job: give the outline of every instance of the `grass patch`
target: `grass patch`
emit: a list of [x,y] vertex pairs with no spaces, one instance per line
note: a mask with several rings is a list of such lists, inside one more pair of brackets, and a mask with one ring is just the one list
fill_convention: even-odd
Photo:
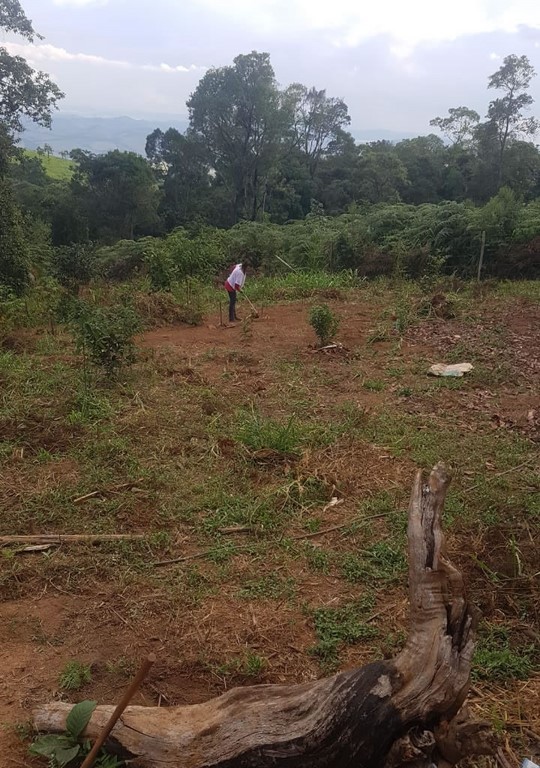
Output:
[[365,379],[362,384],[363,388],[369,391],[379,392],[384,390],[386,387],[385,382],[381,380],[371,379]]
[[342,556],[341,569],[342,575],[347,581],[365,583],[381,581],[389,583],[400,581],[407,566],[405,554],[394,544],[384,541],[375,543],[368,549],[359,554],[353,553],[348,553]]
[[248,649],[241,657],[218,665],[212,665],[211,668],[214,674],[221,678],[241,677],[242,678],[258,678],[264,673],[268,666],[268,660],[264,657]]
[[269,450],[291,455],[297,455],[307,436],[298,423],[294,415],[284,422],[280,422],[265,418],[253,409],[247,412],[241,412],[238,417],[235,435],[237,440],[253,451]]
[[271,573],[260,578],[246,581],[239,591],[241,597],[252,599],[262,599],[287,600],[294,596],[296,589],[296,585],[294,579],[290,577],[283,577],[275,573]]
[[71,160],[58,157],[54,155],[41,154],[34,150],[25,149],[23,153],[32,158],[38,158],[44,167],[46,173],[52,180],[67,181],[71,180],[75,168],[75,164]]
[[354,644],[367,639],[371,639],[377,636],[378,632],[377,628],[366,623],[361,619],[375,605],[372,596],[367,596],[358,601],[349,603],[337,608],[319,608],[312,611],[312,619],[318,642],[308,652],[318,657],[324,669],[328,670],[335,669],[339,663],[339,652],[344,646]]
[[540,657],[540,648],[533,645],[518,644],[511,641],[511,635],[508,628],[501,626],[493,626],[485,625],[480,631],[478,644],[475,651],[472,664],[472,675],[474,679],[502,682],[514,679],[527,679],[532,675],[536,667],[535,663]]
[[330,567],[331,557],[329,552],[319,547],[309,543],[304,544],[304,552],[308,566],[312,571],[324,574],[328,574]]

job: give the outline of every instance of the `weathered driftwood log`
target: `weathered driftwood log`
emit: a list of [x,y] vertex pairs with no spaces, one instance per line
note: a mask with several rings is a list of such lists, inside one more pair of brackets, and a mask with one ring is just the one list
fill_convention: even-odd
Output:
[[[115,747],[134,759],[134,764],[154,768],[199,768],[211,766],[222,768],[261,768],[274,765],[292,768],[393,768],[397,766],[451,765],[470,754],[490,753],[496,747],[486,724],[471,721],[464,705],[468,689],[476,614],[466,600],[461,575],[447,558],[441,526],[441,515],[449,478],[442,464],[436,466],[425,483],[420,472],[415,479],[409,510],[409,578],[411,625],[406,647],[395,659],[377,662],[315,682],[291,686],[265,685],[235,689],[203,704],[169,708],[128,707],[113,733]],[[71,705],[55,702],[39,708],[33,716],[38,731],[62,731]],[[114,709],[110,706],[97,707],[86,733],[94,739]]]

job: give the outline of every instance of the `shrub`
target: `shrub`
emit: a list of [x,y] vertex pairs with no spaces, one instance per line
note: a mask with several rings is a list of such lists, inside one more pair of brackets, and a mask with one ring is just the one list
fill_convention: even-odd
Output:
[[11,290],[15,295],[22,295],[29,282],[28,255],[26,242],[24,237],[20,213],[14,203],[9,185],[0,178],[0,284]]
[[339,327],[340,319],[333,313],[327,305],[317,305],[312,308],[310,314],[310,323],[314,330],[319,341],[319,346],[324,346],[331,342],[335,336]]
[[181,305],[172,293],[164,291],[156,291],[149,294],[141,291],[133,293],[133,304],[138,314],[144,322],[145,327],[157,327],[184,323],[190,325],[199,325],[202,321],[203,315],[198,302],[185,306]]
[[80,315],[73,320],[73,325],[78,347],[94,364],[104,369],[107,376],[113,378],[122,366],[134,362],[134,347],[133,336],[140,328],[140,320],[132,309],[128,307],[105,308],[91,307],[84,304]]
[[95,251],[93,245],[85,244],[75,243],[71,245],[59,247],[55,249],[53,260],[53,272],[59,283],[73,292],[77,294],[79,284],[89,282],[94,273],[95,265]]

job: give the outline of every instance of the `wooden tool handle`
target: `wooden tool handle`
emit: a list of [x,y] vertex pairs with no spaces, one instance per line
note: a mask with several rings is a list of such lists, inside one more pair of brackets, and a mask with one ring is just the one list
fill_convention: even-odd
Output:
[[156,659],[155,654],[149,654],[142,664],[131,684],[118,704],[102,732],[95,742],[93,747],[82,764],[81,768],[91,768],[101,748],[113,729],[118,720],[126,708],[140,686]]

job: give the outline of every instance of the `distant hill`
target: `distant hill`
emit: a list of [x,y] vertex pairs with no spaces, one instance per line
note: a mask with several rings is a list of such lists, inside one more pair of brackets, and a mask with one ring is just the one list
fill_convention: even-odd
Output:
[[187,120],[176,118],[170,121],[156,120],[140,120],[127,117],[104,118],[96,117],[84,117],[61,113],[54,116],[51,130],[45,129],[30,123],[25,126],[25,130],[21,137],[21,145],[25,148],[33,150],[48,143],[56,154],[78,148],[96,153],[103,153],[115,149],[137,152],[144,155],[147,136],[157,128],[165,130],[172,126],[183,132],[187,127]]
[[33,150],[25,150],[25,154],[31,157],[37,157],[42,163],[48,176],[53,179],[58,180],[68,180],[72,177],[74,165],[69,159],[64,159],[53,155],[49,157],[45,154],[39,154]]
[[[164,130],[174,127],[183,132],[188,126],[187,118],[173,117],[169,120],[162,117],[156,120],[125,117],[84,117],[61,112],[53,117],[52,131],[29,123],[21,137],[21,146],[33,150],[48,143],[57,155],[62,151],[78,148],[97,153],[103,153],[113,149],[119,149],[123,151],[133,151],[144,155],[147,136],[157,128]],[[367,130],[353,129],[350,131],[357,142],[364,143],[382,140],[395,142],[416,136],[414,133],[372,129]]]

